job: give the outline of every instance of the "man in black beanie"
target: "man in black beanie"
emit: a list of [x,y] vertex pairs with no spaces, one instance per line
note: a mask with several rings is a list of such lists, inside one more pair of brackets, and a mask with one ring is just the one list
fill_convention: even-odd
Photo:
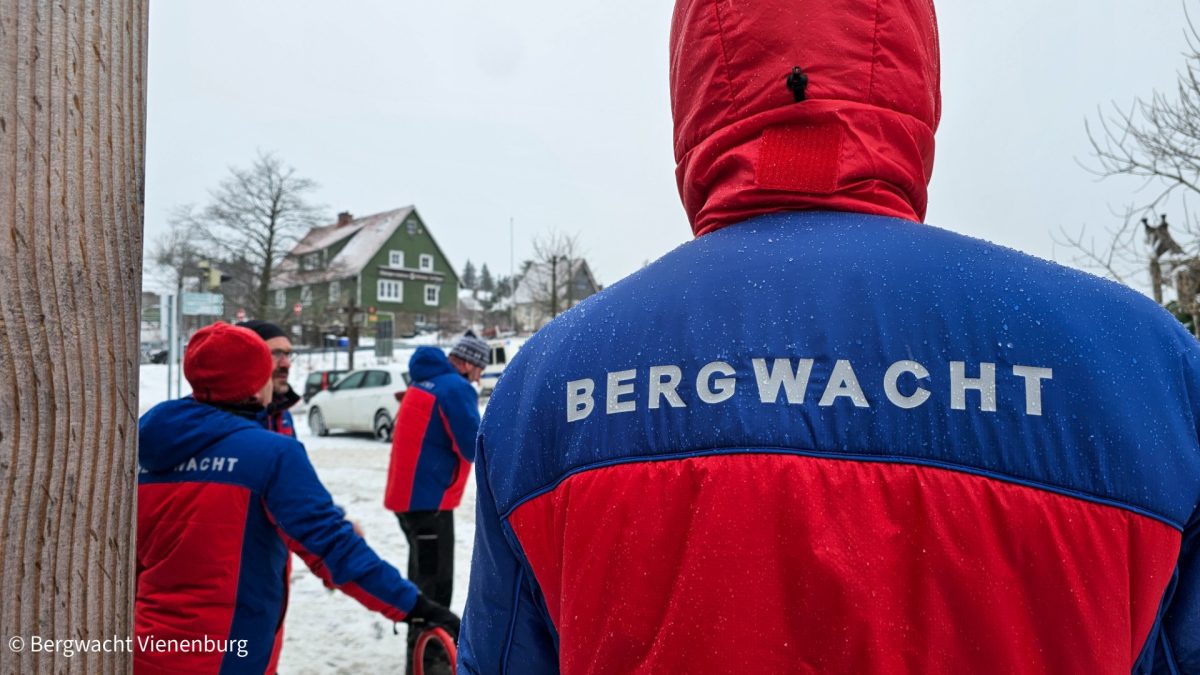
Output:
[[276,324],[261,320],[250,320],[236,324],[251,330],[259,335],[266,343],[271,352],[273,360],[272,382],[274,387],[274,397],[266,411],[266,425],[269,430],[294,438],[296,435],[292,416],[289,409],[302,399],[293,391],[288,381],[292,354],[292,345],[284,330]]

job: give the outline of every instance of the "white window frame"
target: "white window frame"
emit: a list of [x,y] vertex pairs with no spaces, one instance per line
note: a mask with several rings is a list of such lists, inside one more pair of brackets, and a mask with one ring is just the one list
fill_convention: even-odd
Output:
[[309,306],[312,302],[312,289],[310,285],[302,285],[300,293],[300,303],[304,306]]
[[[424,297],[425,305],[430,306],[438,306],[440,301],[440,285],[434,284],[426,284],[424,288]],[[430,298],[430,291],[433,291],[433,299]]]
[[341,294],[340,281],[334,280],[329,283],[329,287],[328,291],[329,295],[329,304],[336,304],[340,302]]
[[275,297],[274,304],[277,309],[281,309],[285,308],[286,304],[286,289],[279,289],[275,291]]
[[[402,303],[404,286],[402,281],[389,279],[379,279],[377,282],[377,298],[379,302]],[[394,288],[396,293],[385,292],[385,288],[390,289]]]
[[404,268],[404,250],[390,250],[389,252],[388,267],[396,269]]
[[434,271],[434,257],[430,254],[420,254],[419,259],[419,269],[422,271]]

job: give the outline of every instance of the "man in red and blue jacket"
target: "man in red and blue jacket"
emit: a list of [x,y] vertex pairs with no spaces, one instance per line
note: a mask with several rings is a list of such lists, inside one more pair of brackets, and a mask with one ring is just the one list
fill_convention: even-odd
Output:
[[[459,505],[470,471],[480,421],[477,391],[473,386],[487,364],[488,348],[486,343],[469,332],[456,343],[449,357],[438,347],[419,347],[410,358],[409,367],[412,382],[405,392],[396,419],[384,506],[396,513],[409,545],[408,576],[424,593],[437,602],[448,606],[453,594],[454,532],[453,510]],[[417,631],[409,631],[409,673]]]
[[296,434],[294,422],[290,409],[302,399],[292,388],[288,380],[293,353],[292,344],[286,333],[279,325],[263,320],[248,320],[236,325],[252,330],[264,340],[271,352],[273,363],[272,379],[274,394],[262,415],[265,426],[272,431],[294,438]]
[[396,621],[445,626],[455,633],[458,621],[451,612],[424,596],[372,550],[344,519],[317,477],[301,443],[263,428],[258,417],[272,395],[272,358],[264,342],[250,330],[218,323],[197,332],[189,342],[183,369],[194,396],[157,405],[142,417],[139,426],[139,465],[135,666],[138,673],[187,672],[273,673],[278,660],[289,582],[286,573],[290,545],[307,553],[320,574],[366,606]]
[[1133,289],[922,223],[940,108],[938,38],[930,0],[677,0],[672,27],[671,76],[678,183],[696,239],[578,305],[538,332],[508,366],[489,404],[477,448],[477,534],[460,654],[464,673],[1200,673],[1200,344],[1169,314]]

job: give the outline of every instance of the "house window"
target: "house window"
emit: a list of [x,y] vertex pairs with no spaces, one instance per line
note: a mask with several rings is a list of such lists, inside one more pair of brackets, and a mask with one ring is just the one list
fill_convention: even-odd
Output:
[[438,285],[425,285],[425,305],[437,306],[439,304],[440,286]]
[[416,234],[417,230],[417,226],[415,221],[411,220],[406,222],[406,228],[408,235],[412,236]]
[[427,323],[427,318],[425,314],[416,314],[413,322],[417,325],[423,325]]
[[401,250],[391,250],[389,253],[389,261],[388,266],[392,268],[404,268],[404,252]]
[[377,296],[379,301],[384,302],[403,302],[403,283],[400,281],[382,279],[378,281]]
[[305,285],[301,287],[300,300],[301,304],[306,306],[311,305],[312,301],[312,291],[311,286]]
[[286,305],[286,290],[280,289],[275,292],[275,307],[278,309],[283,309]]
[[419,269],[422,271],[433,271],[434,267],[434,260],[432,255],[428,254],[421,254],[419,260]]
[[340,282],[336,280],[330,282],[329,287],[329,304],[338,304],[340,301],[341,291],[340,286]]
[[301,259],[301,269],[305,271],[316,270],[321,266],[321,252],[304,255]]

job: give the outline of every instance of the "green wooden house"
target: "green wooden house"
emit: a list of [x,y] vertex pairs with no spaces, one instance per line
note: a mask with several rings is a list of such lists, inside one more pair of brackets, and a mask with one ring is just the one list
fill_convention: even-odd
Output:
[[368,331],[381,322],[391,321],[396,335],[410,334],[423,326],[434,326],[457,313],[459,278],[450,262],[414,208],[410,206],[357,219],[343,211],[335,224],[311,229],[289,253],[276,272],[271,288],[275,312],[304,328],[305,342],[314,344],[308,333],[322,334],[348,326],[351,321]]

